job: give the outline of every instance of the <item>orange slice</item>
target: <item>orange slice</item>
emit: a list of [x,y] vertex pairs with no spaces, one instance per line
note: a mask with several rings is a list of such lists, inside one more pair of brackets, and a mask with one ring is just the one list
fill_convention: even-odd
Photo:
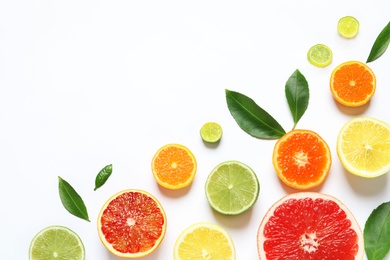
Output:
[[124,258],[139,258],[150,254],[159,246],[165,236],[167,223],[165,213],[163,208],[159,201],[152,195],[146,191],[136,190],[124,190],[111,197],[103,206],[98,217],[98,233],[101,240],[105,247],[114,255]]
[[376,88],[376,79],[375,75],[371,69],[364,63],[357,61],[348,61],[337,66],[333,71],[331,75],[330,82],[330,86],[331,92],[336,101],[346,106],[352,107],[356,107],[361,106],[367,103],[373,96],[375,92]]
[[330,150],[326,142],[315,132],[308,130],[293,130],[286,134],[278,140],[274,147],[273,156],[273,165],[279,178],[288,186],[301,190],[311,189],[323,183],[327,176],[331,166],[331,155]]
[[182,145],[178,144],[167,144],[159,149],[155,154],[152,160],[152,170],[154,177],[158,184],[166,188],[175,190],[176,189],[184,188],[185,187],[192,183],[196,173],[197,167],[196,159],[190,150],[186,147]]

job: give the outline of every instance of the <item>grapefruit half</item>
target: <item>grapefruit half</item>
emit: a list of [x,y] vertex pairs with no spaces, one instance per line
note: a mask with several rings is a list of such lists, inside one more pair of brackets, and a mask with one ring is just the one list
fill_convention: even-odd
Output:
[[258,254],[260,259],[288,259],[292,260],[317,259],[363,259],[364,251],[363,235],[360,226],[348,208],[339,200],[329,195],[315,192],[298,192],[283,197],[272,206],[265,215],[259,227],[257,237]]
[[98,233],[101,240],[105,247],[112,253],[117,256],[124,258],[138,258],[146,256],[155,251],[165,236],[167,222],[165,213],[163,208],[159,201],[152,195],[146,191],[138,190],[124,190],[109,198],[100,211],[98,218]]

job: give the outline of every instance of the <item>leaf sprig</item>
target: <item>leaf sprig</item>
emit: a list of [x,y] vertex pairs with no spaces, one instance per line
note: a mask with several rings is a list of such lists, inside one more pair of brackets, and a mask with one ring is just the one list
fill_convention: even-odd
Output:
[[[250,135],[260,139],[276,139],[282,137],[286,132],[282,126],[265,110],[255,103],[255,101],[243,94],[226,89],[226,99],[228,108],[231,114],[240,128]],[[294,123],[293,130],[297,124],[307,109],[310,97],[308,84],[306,79],[301,72],[297,68],[286,82],[285,89],[286,98],[293,118]]]

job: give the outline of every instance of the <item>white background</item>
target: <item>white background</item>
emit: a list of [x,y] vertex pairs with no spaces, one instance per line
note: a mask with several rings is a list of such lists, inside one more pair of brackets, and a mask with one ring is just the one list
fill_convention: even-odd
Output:
[[[100,208],[109,197],[124,189],[134,188],[147,190],[156,196],[166,210],[168,225],[166,236],[159,248],[145,259],[172,259],[174,242],[183,229],[196,222],[207,221],[220,225],[230,233],[236,246],[237,260],[257,259],[256,237],[257,229],[267,209],[282,196],[295,192],[280,182],[273,169],[271,158],[275,140],[262,140],[251,137],[239,128],[226,107],[225,89],[238,91],[252,98],[275,118],[288,131],[294,126],[284,94],[285,83],[294,70],[299,69],[308,81],[311,95],[308,109],[296,128],[314,130],[325,139],[331,148],[333,163],[326,183],[314,190],[336,196],[353,212],[362,229],[372,210],[390,199],[389,176],[365,179],[351,175],[342,168],[335,149],[338,132],[346,121],[358,116],[370,116],[389,122],[390,52],[369,64],[377,76],[377,91],[370,103],[362,108],[347,109],[334,102],[329,89],[329,78],[333,68],[342,62],[350,60],[366,61],[373,43],[380,32],[389,21],[390,1],[315,1],[311,0],[239,1],[48,1],[0,0],[0,106],[1,214],[0,259],[13,260],[27,259],[30,241],[39,230],[50,225],[64,225],[78,233],[85,244],[87,259],[102,260],[117,260],[103,246],[97,234],[96,221]],[[210,171],[219,163],[227,160],[239,160],[253,168],[259,178],[261,189],[259,198],[253,209],[240,216],[222,216],[212,211],[204,196],[204,183]],[[190,188],[172,192],[158,186],[151,173],[151,159],[158,148],[169,143],[181,143],[195,154],[198,164],[197,174]],[[58,193],[58,175],[67,181],[83,196],[92,222],[86,222],[68,213],[61,204]],[[333,51],[333,64],[322,69],[310,65],[306,58],[307,50],[316,43],[327,44]],[[224,135],[218,146],[207,146],[200,140],[199,129],[206,121],[215,121],[223,125]],[[353,40],[341,39],[336,30],[338,19],[346,15],[354,15],[361,23],[359,35]],[[113,174],[106,184],[97,191],[93,191],[95,176],[104,166],[113,163]]]

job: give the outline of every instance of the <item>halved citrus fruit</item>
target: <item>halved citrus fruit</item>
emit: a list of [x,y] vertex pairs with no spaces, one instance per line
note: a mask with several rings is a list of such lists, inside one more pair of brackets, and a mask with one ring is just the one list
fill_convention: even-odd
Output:
[[345,16],[341,18],[340,18],[337,25],[337,30],[340,36],[345,37],[343,38],[351,39],[355,37],[358,33],[360,25],[359,21],[354,17],[352,16]]
[[331,64],[333,57],[332,51],[327,45],[321,44],[316,44],[311,47],[308,51],[307,56],[309,62],[313,65],[320,68],[323,68]]
[[227,215],[237,215],[245,212],[253,206],[257,200],[259,195],[260,187],[256,174],[251,168],[242,162],[234,161],[226,161],[217,165],[211,172],[206,180],[205,189],[207,199],[211,207],[218,212]]
[[200,134],[202,138],[205,142],[211,143],[215,143],[219,141],[221,138],[223,133],[221,125],[215,122],[207,122],[202,126],[200,130]]
[[257,239],[258,252],[261,259],[363,259],[364,251],[364,245],[362,232],[358,223],[349,209],[339,200],[332,196],[315,192],[300,192],[287,195],[275,203],[268,211],[263,218],[258,230]]
[[178,144],[167,144],[159,149],[155,154],[152,160],[152,170],[154,177],[158,184],[166,188],[171,189],[178,189],[183,188],[191,184],[195,176],[197,168],[197,163],[195,158],[191,151],[186,147],[182,145]]
[[316,133],[310,130],[292,130],[280,138],[275,144],[273,152],[273,165],[278,176],[283,183],[295,189],[304,190],[310,189],[318,186],[323,183],[327,176],[331,166],[331,154],[328,144]]
[[97,223],[99,237],[106,248],[115,255],[124,258],[139,258],[150,254],[159,246],[165,236],[167,223],[166,216],[163,208],[159,201],[152,195],[146,191],[131,189],[119,192],[110,198],[103,206],[99,214]]
[[366,117],[358,117],[348,121],[341,129],[338,135],[337,144],[337,152],[340,160],[345,169],[351,173],[362,177],[371,178],[380,176],[390,171],[390,125],[383,121],[374,118]]
[[364,105],[370,101],[374,94],[376,89],[376,78],[374,72],[366,64],[359,61],[349,61],[341,64],[336,67],[332,72],[330,79],[330,89],[332,94],[336,101],[346,106],[352,107],[356,107]]
[[174,248],[174,259],[177,260],[197,259],[218,260],[236,260],[235,248],[232,239],[226,230],[219,226],[211,223],[204,222],[200,222],[192,225],[185,229],[179,236],[176,241]]
[[49,226],[43,229],[35,235],[31,242],[29,250],[29,260],[49,260],[64,259],[85,260],[85,249],[82,241],[78,235],[73,231],[67,227],[54,225],[56,226]]

